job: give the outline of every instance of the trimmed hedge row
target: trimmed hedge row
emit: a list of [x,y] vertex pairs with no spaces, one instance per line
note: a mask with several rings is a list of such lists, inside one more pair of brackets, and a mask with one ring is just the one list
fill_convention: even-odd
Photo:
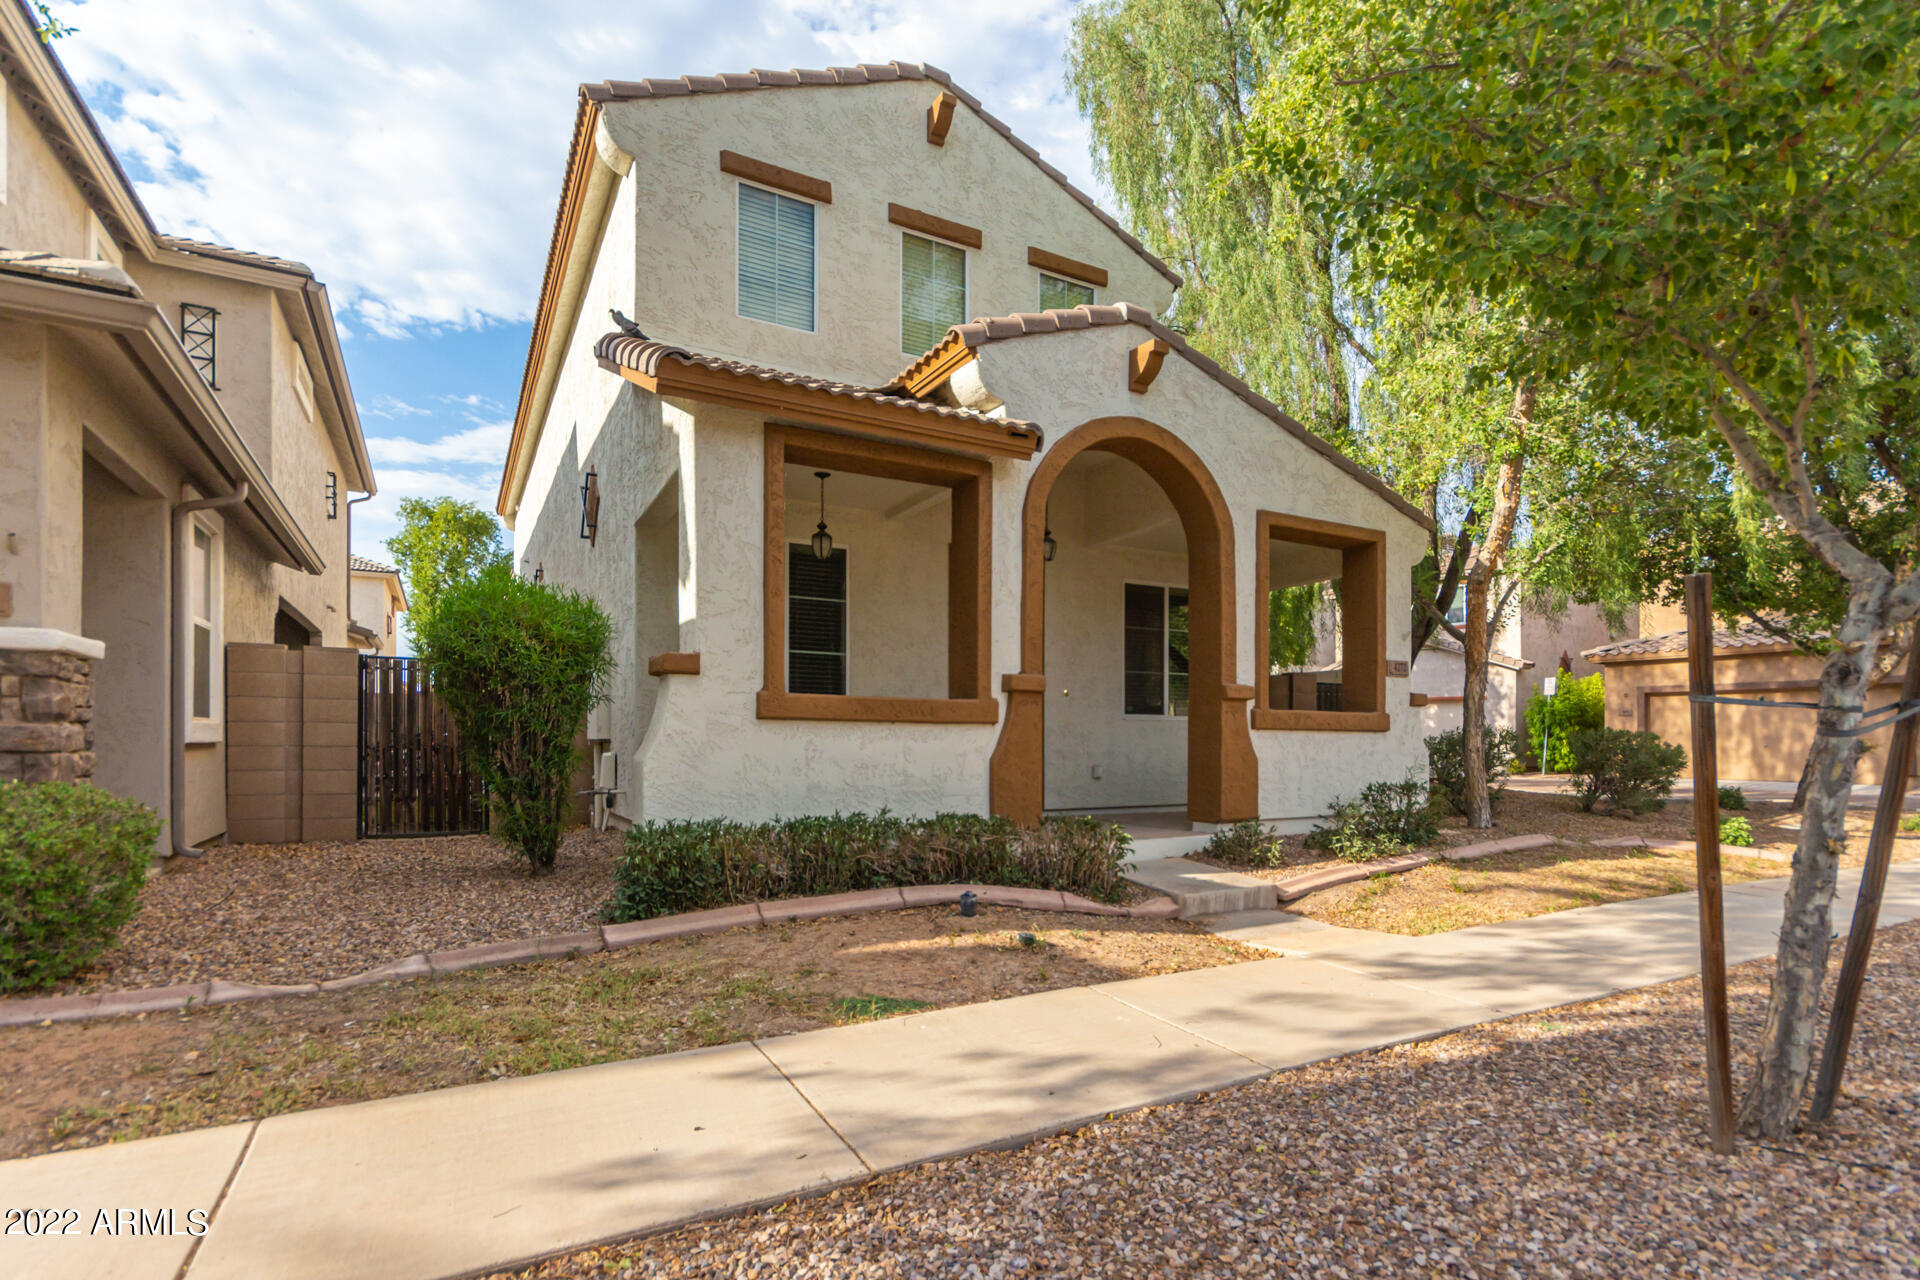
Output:
[[1119,872],[1131,842],[1124,830],[1087,817],[1047,819],[1037,828],[1022,828],[1008,819],[944,813],[928,819],[905,819],[882,813],[818,816],[751,824],[722,820],[657,822],[632,829],[602,919],[611,924],[739,903],[921,884],[974,883],[1068,891],[1099,901],[1120,902],[1126,894]]

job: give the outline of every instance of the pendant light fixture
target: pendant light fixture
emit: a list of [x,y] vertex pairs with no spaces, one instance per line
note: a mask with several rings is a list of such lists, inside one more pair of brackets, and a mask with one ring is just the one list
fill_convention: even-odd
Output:
[[1055,558],[1058,546],[1049,526],[1045,531],[1043,539],[1044,556],[1045,562],[1052,562]]
[[813,553],[817,559],[824,561],[829,559],[833,552],[833,540],[826,523],[824,490],[825,482],[830,473],[825,470],[814,473],[820,481],[820,510],[821,518],[811,541]]

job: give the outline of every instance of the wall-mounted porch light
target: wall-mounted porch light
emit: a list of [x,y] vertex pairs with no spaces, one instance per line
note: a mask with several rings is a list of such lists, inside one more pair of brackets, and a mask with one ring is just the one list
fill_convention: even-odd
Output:
[[544,582],[544,567],[543,562],[537,565],[533,580],[536,584]]
[[597,525],[600,497],[596,470],[588,469],[581,488],[582,510],[580,537],[594,546],[597,542]]
[[833,550],[833,541],[825,519],[824,484],[830,473],[826,471],[819,471],[814,474],[820,481],[820,509],[821,519],[811,540],[812,550],[817,559],[824,561],[831,557]]
[[1058,546],[1049,526],[1045,531],[1043,539],[1044,557],[1045,561],[1050,562],[1054,561]]

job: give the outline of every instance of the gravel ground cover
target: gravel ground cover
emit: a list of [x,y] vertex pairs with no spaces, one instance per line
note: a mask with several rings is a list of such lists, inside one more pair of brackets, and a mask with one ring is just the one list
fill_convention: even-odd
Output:
[[267,1115],[786,1033],[933,1007],[1263,958],[1186,922],[1075,916],[985,907],[969,919],[946,907],[769,926],[659,942],[601,955],[187,1012],[0,1029],[0,1158],[156,1135]]
[[[1563,844],[1458,863],[1436,863],[1407,872],[1382,875],[1315,893],[1288,905],[1287,910],[1342,926],[1405,934],[1424,934],[1532,916],[1558,910],[1692,890],[1696,881],[1693,851],[1605,848],[1592,842],[1632,836],[1660,842],[1692,840],[1692,802],[1678,799],[1651,815],[1634,820],[1581,812],[1568,796],[1509,791],[1501,802],[1494,831],[1469,831],[1463,818],[1449,816],[1430,851],[1522,834],[1552,834]],[[1800,818],[1782,802],[1757,801],[1740,813],[1753,827],[1756,849],[1791,856]],[[1323,852],[1305,849],[1302,836],[1285,837],[1278,868],[1237,868],[1265,878],[1283,880],[1340,864]],[[1723,846],[1723,873],[1728,882],[1788,875],[1790,863],[1754,857],[1733,846]],[[1854,808],[1848,818],[1849,847],[1841,865],[1857,867],[1863,860],[1873,811]],[[1895,859],[1920,857],[1920,831],[1896,836]]]
[[[1051,1140],[888,1175],[822,1197],[568,1256],[512,1273],[515,1280],[601,1280],[608,1277],[992,1277],[1487,1277],[1879,1278],[1920,1276],[1920,926],[1908,924],[1882,933],[1854,1042],[1846,1095],[1831,1124],[1774,1149],[1744,1139],[1732,1159],[1715,1158],[1706,1145],[1698,982],[1686,981],[1472,1029],[1429,1042],[1352,1056],[1182,1103],[1112,1119]],[[1742,1068],[1764,1012],[1768,967],[1754,963],[1733,971],[1734,1029]]]

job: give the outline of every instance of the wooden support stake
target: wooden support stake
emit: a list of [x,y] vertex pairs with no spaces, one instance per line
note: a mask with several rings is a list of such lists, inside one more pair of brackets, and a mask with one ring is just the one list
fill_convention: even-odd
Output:
[[[1920,717],[1910,717],[1895,723],[1881,784],[1880,795],[1843,962],[1837,986],[1811,1114],[1814,1124],[1828,1120],[1839,1093],[1874,936],[1894,840],[1904,809],[1904,801],[1913,768]],[[1910,646],[1901,698],[1903,704],[1920,698],[1920,664],[1913,651],[1918,645]]]
[[[1722,1156],[1732,1153],[1734,1133],[1718,802],[1716,707],[1710,702],[1690,701],[1692,736],[1692,766],[1703,999],[1706,1027],[1710,1132],[1713,1150]],[[1711,574],[1689,574],[1685,581],[1690,695],[1712,697],[1714,690]]]

